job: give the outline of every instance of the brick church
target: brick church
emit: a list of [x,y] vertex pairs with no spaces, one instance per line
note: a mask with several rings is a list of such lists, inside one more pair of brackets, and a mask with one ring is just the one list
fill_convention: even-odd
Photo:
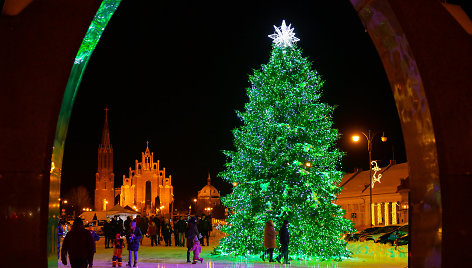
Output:
[[123,185],[118,188],[114,188],[113,157],[113,149],[111,144],[107,116],[108,109],[105,109],[105,120],[102,134],[101,143],[98,148],[98,166],[96,175],[95,206],[95,211],[106,211],[112,209],[117,202],[123,207],[128,206],[138,211],[148,214],[160,214],[166,217],[169,216],[174,201],[173,192],[173,188],[170,175],[166,177],[165,168],[161,169],[159,161],[154,162],[154,154],[149,149],[149,142],[147,142],[146,150],[141,155],[141,162],[135,160],[134,170],[130,166],[128,178],[123,174]]

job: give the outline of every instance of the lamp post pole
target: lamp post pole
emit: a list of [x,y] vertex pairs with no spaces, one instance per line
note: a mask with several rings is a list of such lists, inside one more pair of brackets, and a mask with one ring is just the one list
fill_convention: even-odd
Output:
[[372,131],[368,130],[368,136],[367,136],[363,133],[366,137],[368,141],[368,145],[369,161],[369,182],[370,180],[369,188],[370,204],[369,208],[370,212],[370,219],[369,219],[371,228],[373,226],[372,219],[373,214],[372,203],[372,177],[371,170],[372,172],[371,166],[372,160],[371,156],[372,152],[372,139],[371,132]]
[[[366,138],[367,142],[369,157],[369,201],[370,199],[369,205],[370,217],[369,221],[371,227],[373,226],[372,217],[373,219],[372,198],[372,147],[372,142],[375,135],[375,133],[372,133],[369,129],[366,135],[364,132],[361,132],[364,136]],[[381,139],[382,142],[386,142],[387,138],[383,133]],[[353,136],[353,140],[356,142],[359,141],[359,136]]]

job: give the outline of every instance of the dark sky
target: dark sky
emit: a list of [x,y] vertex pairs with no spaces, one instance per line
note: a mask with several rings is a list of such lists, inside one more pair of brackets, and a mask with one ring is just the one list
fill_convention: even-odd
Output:
[[383,166],[389,163],[393,149],[398,162],[406,162],[400,124],[389,84],[376,50],[349,1],[253,1],[245,5],[243,1],[225,2],[221,6],[201,1],[142,1],[124,0],[107,27],[89,63],[76,98],[66,142],[63,166],[62,194],[79,185],[87,187],[93,197],[97,164],[97,151],[103,125],[105,105],[110,109],[108,116],[114,155],[115,184],[121,185],[123,176],[144,151],[148,140],[155,157],[172,177],[177,208],[187,207],[189,202],[206,183],[207,173],[211,172],[212,182],[224,195],[230,192],[231,186],[215,175],[224,169],[225,158],[220,150],[233,148],[231,130],[240,125],[234,110],[240,110],[247,101],[245,90],[249,85],[248,75],[268,62],[272,40],[266,36],[274,32],[273,25],[280,26],[283,18],[294,27],[296,36],[301,39],[298,44],[325,80],[323,101],[337,106],[333,121],[343,136],[338,145],[347,154],[343,161],[345,171],[350,172],[356,167],[368,168],[367,143],[353,144],[349,138],[357,129],[365,132],[369,129],[385,132],[389,139],[387,143],[380,143],[380,134],[373,146],[373,159],[380,159]]

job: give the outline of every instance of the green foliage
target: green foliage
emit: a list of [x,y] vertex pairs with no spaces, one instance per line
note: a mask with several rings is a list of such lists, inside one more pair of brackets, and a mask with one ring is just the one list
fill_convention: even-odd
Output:
[[311,63],[301,55],[302,51],[297,46],[282,48],[274,44],[269,62],[250,76],[251,87],[246,90],[249,100],[243,112],[236,112],[244,124],[233,131],[236,151],[224,151],[229,159],[226,170],[218,175],[231,183],[237,183],[232,193],[222,198],[224,205],[230,208],[229,225],[222,230],[229,235],[221,241],[217,251],[223,254],[240,255],[257,254],[263,250],[264,225],[267,220],[273,220],[276,228],[280,227],[284,219],[290,220],[290,237],[289,254],[306,258],[338,259],[349,254],[341,235],[352,230],[352,222],[342,217],[345,212],[337,205],[333,203],[341,189],[337,185],[343,176],[340,170],[342,154],[334,145],[339,136],[338,131],[333,128],[332,116],[334,108],[320,101],[323,82],[319,74],[311,69]]

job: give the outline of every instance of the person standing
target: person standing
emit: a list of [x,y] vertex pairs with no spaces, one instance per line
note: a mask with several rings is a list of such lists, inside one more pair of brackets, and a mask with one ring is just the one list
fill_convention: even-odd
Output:
[[[145,215],[144,218],[143,216],[139,222],[139,224],[137,221],[138,226],[142,232],[143,237],[147,234],[148,226],[149,226],[148,221],[148,219]],[[141,246],[142,244],[143,239],[140,240],[140,241]]]
[[185,221],[181,215],[179,218],[179,220],[177,223],[178,234],[179,238],[179,242],[180,246],[185,247],[185,242],[186,236],[185,238],[186,227],[187,225]]
[[63,226],[61,221],[59,218],[58,223],[58,229],[57,244],[57,248],[58,260],[60,257],[60,247],[61,237],[63,236],[64,232]]
[[164,226],[162,228],[162,234],[164,238],[165,246],[171,246],[171,237],[172,231],[173,233],[172,227],[170,224],[169,219],[166,219],[165,222]]
[[199,231],[201,232],[202,238],[200,239],[201,245],[201,246],[205,246],[205,245],[204,241],[206,237],[207,245],[208,247],[209,245],[209,226],[210,224],[208,220],[207,219],[206,215],[202,215],[202,216],[199,222],[200,224],[198,227]]
[[159,218],[157,217],[159,216],[155,216],[154,219],[155,225],[156,223],[157,237],[158,235],[157,239],[157,243],[160,245],[161,235],[161,222]]
[[126,234],[129,232],[131,221],[132,223],[132,220],[130,216],[127,216],[127,218],[124,222],[124,230]]
[[64,239],[61,252],[61,260],[64,265],[67,265],[67,255],[69,255],[69,261],[72,268],[86,268],[91,261],[93,257],[94,251],[94,239],[92,235],[89,231],[84,228],[83,222],[81,218],[77,217],[74,221],[71,231],[69,231]]
[[112,222],[109,222],[108,220],[106,221],[105,222],[103,227],[105,239],[105,248],[110,248],[110,242],[114,242],[112,241],[114,233],[113,230]]
[[289,223],[288,220],[284,220],[282,227],[279,232],[279,241],[281,245],[281,251],[279,255],[276,259],[279,263],[283,255],[284,260],[284,264],[290,264],[288,261],[288,252],[289,238],[289,234],[288,227]]
[[193,247],[193,242],[195,238],[198,239],[199,234],[197,226],[197,220],[195,217],[191,217],[188,223],[187,228],[187,232],[186,230],[187,236],[187,249],[188,247],[187,254],[187,262],[190,263],[190,251]]
[[147,232],[150,237],[151,241],[151,247],[154,246],[154,243],[157,247],[157,229],[156,225],[154,221],[151,221],[150,226],[149,224],[148,230]]
[[134,221],[130,223],[130,228],[127,235],[128,246],[129,254],[129,260],[127,266],[131,267],[131,259],[134,252],[134,263],[133,267],[137,267],[137,253],[139,249],[140,241],[141,238],[142,240],[142,234],[140,229],[135,225],[137,225],[135,221]]
[[173,225],[174,241],[175,246],[180,246],[179,232],[178,228],[178,224],[179,220],[175,221]]
[[115,239],[113,243],[114,252],[113,253],[112,263],[112,267],[116,267],[117,263],[119,268],[122,266],[122,251],[124,246],[124,242],[119,233],[117,233],[115,237]]
[[269,262],[276,262],[273,258],[273,253],[276,246],[276,232],[273,225],[273,221],[272,220],[268,220],[265,225],[264,234],[264,246],[266,250],[261,256],[261,258],[264,262],[266,254],[269,254],[270,258],[269,257]]
[[89,229],[90,233],[91,233],[94,240],[94,248],[92,256],[89,261],[89,266],[90,268],[93,267],[93,259],[94,255],[96,252],[96,241],[97,241],[101,238],[94,232],[96,231],[94,231],[92,226],[90,226]]

